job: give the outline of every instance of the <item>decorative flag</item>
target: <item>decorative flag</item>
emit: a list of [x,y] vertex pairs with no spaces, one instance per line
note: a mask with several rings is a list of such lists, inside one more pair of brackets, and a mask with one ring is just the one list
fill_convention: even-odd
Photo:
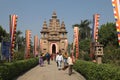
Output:
[[36,36],[38,35],[34,36],[34,55],[37,56],[38,56],[38,36]]
[[73,51],[75,47],[76,53],[76,58],[80,57],[79,56],[79,28],[76,26],[74,26],[74,38],[73,47]]
[[31,41],[31,31],[30,30],[26,30],[26,46],[25,53],[25,57],[26,59],[30,57],[30,53]]
[[94,14],[93,17],[93,27],[92,36],[93,40],[92,38],[93,42],[97,42],[98,40],[98,33],[99,21],[100,15],[98,14]]
[[15,15],[10,15],[10,45],[11,43],[10,48],[10,54],[12,60],[14,56],[13,57],[14,52],[15,42],[16,37],[16,33],[17,21],[18,16],[14,14]]
[[120,47],[120,0],[112,0],[113,10],[116,23],[116,28],[118,35],[118,42]]

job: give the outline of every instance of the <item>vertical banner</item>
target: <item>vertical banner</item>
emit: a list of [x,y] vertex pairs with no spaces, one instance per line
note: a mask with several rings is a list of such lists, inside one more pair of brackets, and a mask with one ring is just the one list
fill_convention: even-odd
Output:
[[25,53],[25,57],[26,59],[30,57],[30,53],[31,43],[31,31],[30,30],[26,30],[26,35],[25,36],[26,40]]
[[73,47],[73,51],[75,48],[76,52],[76,57],[78,60],[79,54],[79,28],[76,26],[74,26],[74,40]]
[[66,52],[65,50],[66,53],[68,50],[68,40],[66,38],[65,43],[65,48]]
[[10,58],[13,59],[14,58],[13,54],[14,55],[15,41],[16,37],[16,33],[17,21],[18,16],[14,14],[15,15],[10,15],[10,25],[9,23],[10,27]]
[[36,36],[38,35],[34,36],[34,56],[38,56],[38,36]]
[[114,15],[116,22],[116,28],[118,35],[118,42],[120,47],[120,0],[112,0],[113,9]]
[[97,42],[98,40],[98,33],[99,21],[100,15],[98,14],[94,14],[93,17],[93,25],[92,38],[93,42]]

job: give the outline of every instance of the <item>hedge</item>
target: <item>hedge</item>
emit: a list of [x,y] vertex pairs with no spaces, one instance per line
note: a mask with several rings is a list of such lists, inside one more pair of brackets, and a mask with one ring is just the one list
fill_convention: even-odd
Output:
[[32,68],[38,64],[38,58],[32,58],[30,59],[22,60],[14,62],[9,63],[5,63],[0,66],[0,80],[12,80],[21,74],[28,70]]
[[87,80],[120,80],[120,67],[111,65],[109,64],[98,64],[91,62],[84,61],[80,60],[76,61],[76,62],[73,67],[76,71],[83,75],[86,79]]

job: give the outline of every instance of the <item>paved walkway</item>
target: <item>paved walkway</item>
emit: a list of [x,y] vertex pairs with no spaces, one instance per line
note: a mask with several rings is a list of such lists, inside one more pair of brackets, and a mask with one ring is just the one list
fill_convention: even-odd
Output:
[[68,74],[68,70],[66,69],[65,71],[61,70],[58,70],[55,62],[53,60],[49,66],[45,61],[44,67],[40,67],[39,65],[33,68],[24,74],[18,77],[16,80],[85,80],[82,75],[81,75],[75,71],[73,71],[73,73],[70,77]]

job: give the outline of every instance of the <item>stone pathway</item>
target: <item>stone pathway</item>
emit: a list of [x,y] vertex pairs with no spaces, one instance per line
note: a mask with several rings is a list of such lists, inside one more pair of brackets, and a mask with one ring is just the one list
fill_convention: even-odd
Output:
[[48,65],[45,61],[44,67],[40,67],[39,65],[33,68],[27,72],[17,78],[16,80],[85,80],[84,77],[75,71],[73,71],[73,73],[70,77],[68,74],[68,70],[66,69],[65,71],[61,70],[58,70],[55,62],[53,61],[52,60],[50,65]]

